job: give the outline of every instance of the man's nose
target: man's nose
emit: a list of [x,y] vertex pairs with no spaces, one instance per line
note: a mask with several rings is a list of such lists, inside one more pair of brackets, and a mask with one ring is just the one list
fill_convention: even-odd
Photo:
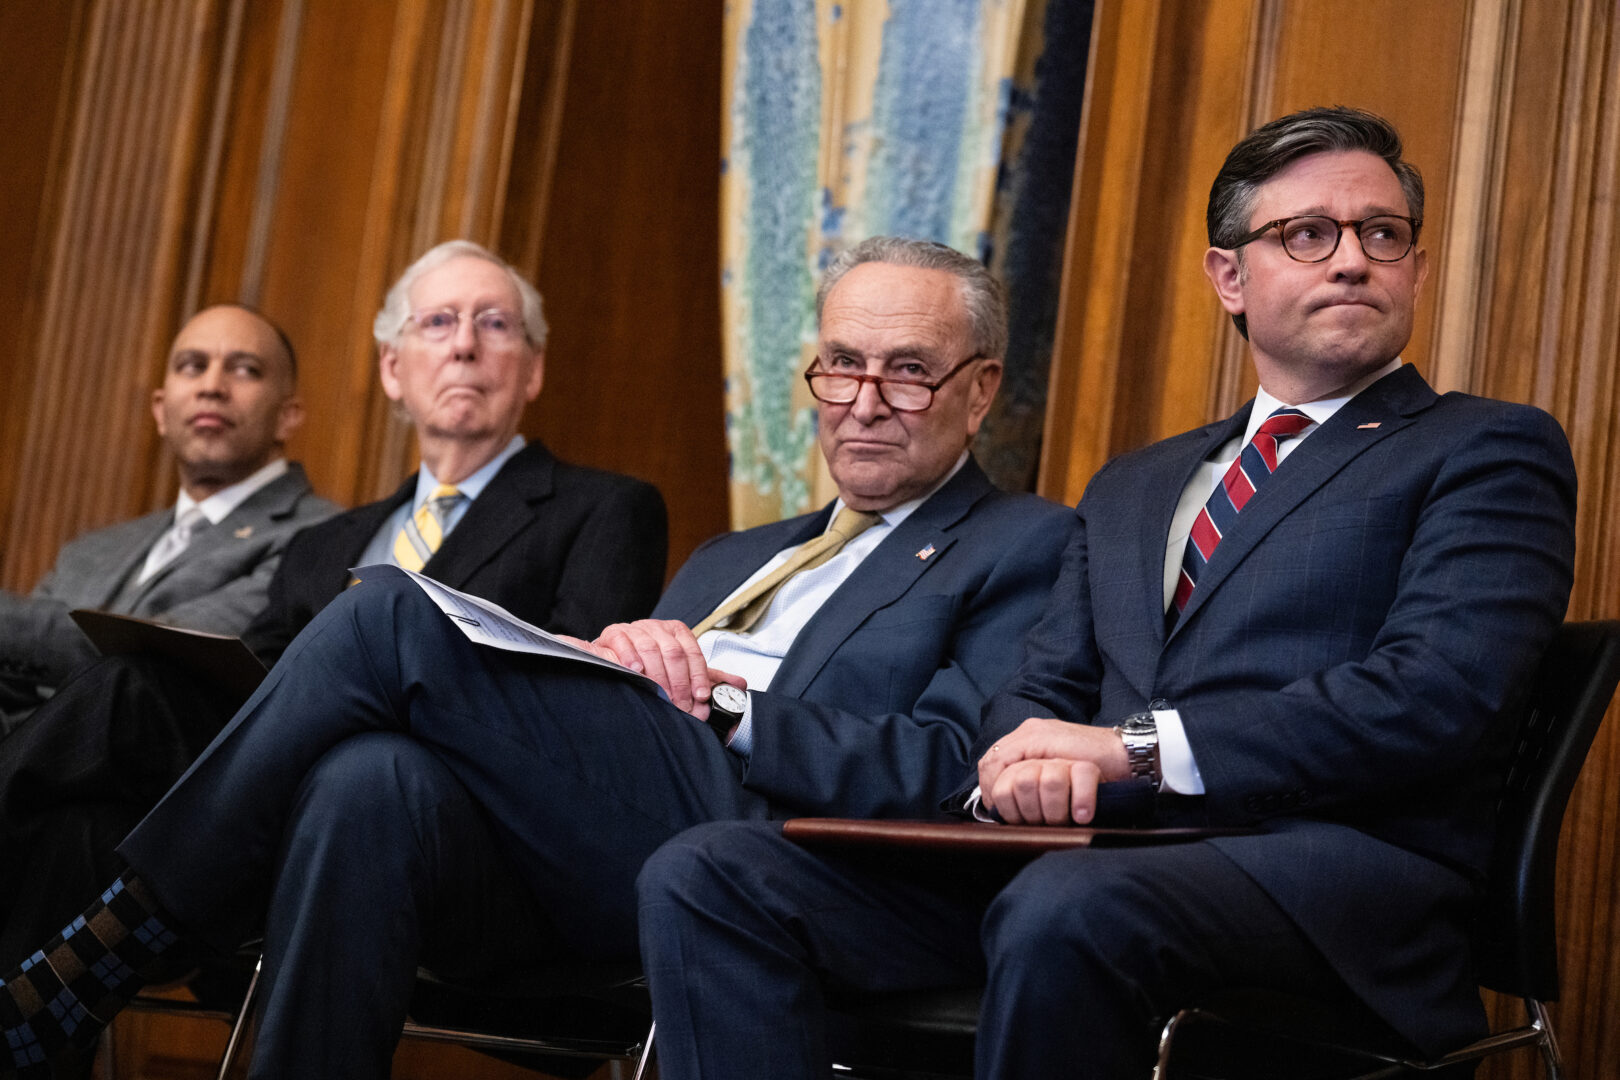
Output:
[[1371,261],[1367,257],[1356,228],[1341,225],[1342,231],[1338,247],[1330,258],[1330,269],[1336,277],[1347,277],[1353,280],[1363,280],[1370,271]]
[[197,384],[197,392],[200,396],[225,397],[227,393],[228,382],[225,374],[224,365],[221,361],[207,364],[199,377]]
[[862,382],[859,387],[856,398],[851,405],[852,414],[862,423],[869,423],[887,416],[892,411],[882,396],[878,384],[870,382]]
[[453,355],[458,359],[471,360],[477,358],[479,347],[478,331],[473,316],[463,316],[458,319],[452,338]]

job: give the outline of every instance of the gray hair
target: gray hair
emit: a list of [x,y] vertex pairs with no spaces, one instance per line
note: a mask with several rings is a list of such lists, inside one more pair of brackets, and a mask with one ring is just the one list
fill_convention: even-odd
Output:
[[509,276],[520,298],[525,335],[534,349],[544,349],[547,337],[547,325],[544,318],[541,298],[536,288],[509,264],[483,246],[470,241],[458,239],[441,243],[430,249],[405,269],[389,290],[373,324],[374,339],[379,347],[396,345],[410,315],[409,290],[421,276],[454,259],[464,257],[478,258],[497,266]]
[[891,236],[878,236],[866,239],[838,255],[827,267],[818,286],[815,299],[815,315],[819,327],[826,298],[836,284],[853,268],[864,263],[878,263],[919,269],[944,271],[959,278],[963,303],[969,321],[975,354],[991,358],[1004,359],[1008,338],[1008,306],[1004,287],[981,262],[948,246],[931,241]]
[[[1307,109],[1272,120],[1242,139],[1230,151],[1211,188],[1205,219],[1210,246],[1231,249],[1250,229],[1249,220],[1262,185],[1297,159],[1320,152],[1366,151],[1383,159],[1395,174],[1407,199],[1410,215],[1420,228],[1424,209],[1424,185],[1417,167],[1402,159],[1402,141],[1394,125],[1378,115],[1359,109],[1338,106]],[[1242,314],[1231,316],[1240,333],[1247,339],[1246,320]]]

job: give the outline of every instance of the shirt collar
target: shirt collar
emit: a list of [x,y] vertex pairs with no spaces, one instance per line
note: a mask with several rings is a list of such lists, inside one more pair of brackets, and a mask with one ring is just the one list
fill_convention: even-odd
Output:
[[[524,448],[526,441],[522,435],[514,435],[511,441],[492,459],[473,473],[453,486],[470,501],[476,498],[510,458]],[[434,490],[439,486],[439,482],[424,461],[419,467],[416,489],[412,506],[417,507],[423,505]]]
[[[1373,383],[1399,368],[1404,361],[1398,356],[1351,385],[1342,395],[1291,406],[1305,413],[1318,428],[1354,397]],[[1289,406],[1274,397],[1262,387],[1257,390],[1248,425],[1243,437],[1243,444],[1247,444],[1261,425],[1275,410]]]
[[177,522],[193,508],[199,508],[209,524],[216,524],[227,516],[243,502],[260,489],[287,472],[290,466],[284,458],[276,458],[243,480],[220,490],[200,501],[194,499],[182,488],[178,496],[175,508],[175,518]]

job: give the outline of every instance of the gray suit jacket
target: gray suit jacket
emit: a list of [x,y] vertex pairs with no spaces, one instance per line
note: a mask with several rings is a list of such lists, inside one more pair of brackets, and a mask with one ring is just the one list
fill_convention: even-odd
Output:
[[97,656],[94,648],[67,615],[75,607],[111,610],[207,631],[239,635],[266,604],[268,585],[287,543],[296,532],[335,513],[340,507],[314,495],[302,467],[293,463],[288,472],[254,493],[220,522],[196,532],[186,550],[139,587],[124,588],[139,572],[150,548],[173,522],[172,508],[82,535],[62,547],[55,565],[27,597],[0,590],[0,680],[8,689],[7,711],[25,707],[35,686],[58,686],[70,672]]

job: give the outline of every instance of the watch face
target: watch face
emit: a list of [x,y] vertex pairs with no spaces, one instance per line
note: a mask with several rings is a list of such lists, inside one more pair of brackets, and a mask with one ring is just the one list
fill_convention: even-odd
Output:
[[723,711],[740,717],[746,710],[747,700],[746,692],[728,684],[720,684],[711,689],[711,705]]
[[1121,725],[1122,730],[1125,734],[1136,735],[1156,734],[1156,721],[1151,713],[1144,713],[1130,716],[1125,718]]

